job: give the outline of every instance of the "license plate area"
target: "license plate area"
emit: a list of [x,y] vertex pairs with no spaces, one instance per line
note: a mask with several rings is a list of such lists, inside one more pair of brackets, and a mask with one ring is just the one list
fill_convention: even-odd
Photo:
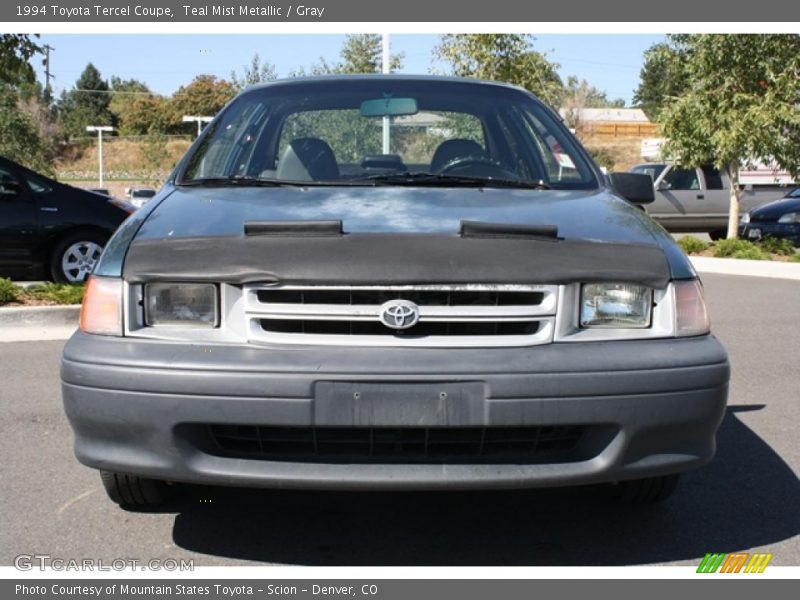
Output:
[[314,425],[318,427],[354,426],[367,427],[375,426],[412,427],[482,426],[485,422],[486,385],[482,382],[463,382],[387,383],[365,382],[322,382],[315,384]]

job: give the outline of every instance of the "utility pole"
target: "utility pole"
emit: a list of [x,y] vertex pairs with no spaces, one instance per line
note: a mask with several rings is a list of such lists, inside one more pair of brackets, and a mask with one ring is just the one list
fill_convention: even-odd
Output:
[[51,78],[55,80],[55,76],[51,74],[50,67],[50,55],[51,51],[55,51],[55,48],[46,43],[43,48],[45,52],[45,58],[41,61],[45,69],[45,77],[46,79],[44,93],[44,98],[48,106],[52,98],[52,88],[50,82]]

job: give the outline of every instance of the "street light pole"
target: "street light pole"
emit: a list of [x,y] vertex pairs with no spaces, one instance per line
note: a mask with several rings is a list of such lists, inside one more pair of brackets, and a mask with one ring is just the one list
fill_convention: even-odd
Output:
[[183,122],[197,122],[197,136],[199,137],[202,131],[203,124],[208,123],[214,118],[209,116],[203,116],[185,115],[181,118]]
[[99,173],[99,188],[103,188],[103,132],[110,132],[114,130],[114,128],[110,126],[86,126],[86,132],[97,132],[98,138]]
[[[390,40],[388,32],[382,35],[382,74],[390,74]],[[390,120],[388,116],[384,116],[382,121],[382,138],[383,142],[382,146],[384,155],[388,155],[391,149],[390,126]]]

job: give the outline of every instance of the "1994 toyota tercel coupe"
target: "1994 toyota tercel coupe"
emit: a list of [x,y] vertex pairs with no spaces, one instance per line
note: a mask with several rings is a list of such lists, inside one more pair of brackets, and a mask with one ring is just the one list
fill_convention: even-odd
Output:
[[81,463],[100,470],[110,498],[123,505],[157,505],[170,483],[325,489],[479,489],[614,483],[623,496],[647,503],[670,495],[680,472],[710,461],[727,397],[729,366],[724,349],[711,334],[700,282],[692,266],[667,234],[635,204],[653,200],[649,177],[622,173],[606,178],[553,112],[523,90],[501,84],[432,77],[348,76],[278,82],[244,91],[204,131],[157,197],[129,218],[109,242],[88,286],[79,329],[65,347],[62,370],[64,404],[75,434],[75,452]]

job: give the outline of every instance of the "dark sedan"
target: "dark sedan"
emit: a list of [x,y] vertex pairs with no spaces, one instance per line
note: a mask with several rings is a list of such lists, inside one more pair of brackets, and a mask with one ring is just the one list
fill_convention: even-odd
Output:
[[59,183],[0,156],[0,276],[22,279],[51,279],[61,282],[80,282],[85,280],[91,272],[109,237],[134,209],[130,204],[100,194]]
[[797,188],[781,199],[763,205],[743,215],[739,227],[739,236],[744,239],[757,240],[768,236],[789,239],[796,247],[800,247],[800,188]]

